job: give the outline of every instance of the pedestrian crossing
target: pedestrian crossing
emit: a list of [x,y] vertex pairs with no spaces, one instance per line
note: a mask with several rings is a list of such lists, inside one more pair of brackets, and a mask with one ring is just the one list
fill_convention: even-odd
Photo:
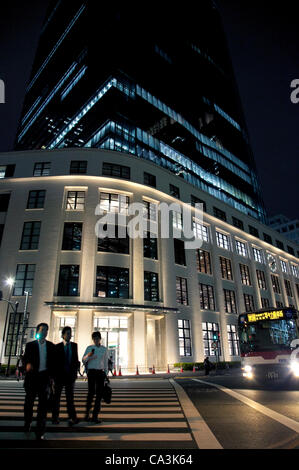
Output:
[[[156,379],[154,382],[149,380],[131,380],[112,379],[110,383],[113,391],[112,402],[108,405],[103,402],[99,416],[102,422],[97,424],[84,421],[87,390],[87,382],[77,381],[75,388],[75,404],[79,423],[72,427],[68,427],[68,419],[65,394],[62,392],[60,411],[60,423],[56,425],[52,424],[50,412],[48,416],[45,438],[39,446],[46,447],[65,448],[130,449],[193,449],[197,447],[175,390],[169,381]],[[22,382],[8,382],[0,381],[0,441],[8,447],[34,447],[36,444],[34,431],[35,420],[32,424],[32,432],[25,434],[23,430],[23,412],[25,393]],[[36,415],[37,403],[34,405],[34,418]]]

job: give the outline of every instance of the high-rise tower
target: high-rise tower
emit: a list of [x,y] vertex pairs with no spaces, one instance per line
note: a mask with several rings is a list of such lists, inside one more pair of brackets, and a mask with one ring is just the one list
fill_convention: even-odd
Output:
[[264,222],[265,215],[255,168],[219,14],[213,1],[202,0],[196,10],[179,6],[152,8],[137,11],[124,4],[119,7],[109,3],[87,0],[51,1],[42,30],[30,81],[28,85],[16,143],[16,150],[49,149],[72,147],[89,147],[104,148],[132,154],[151,161],[181,176],[185,180],[247,214]]

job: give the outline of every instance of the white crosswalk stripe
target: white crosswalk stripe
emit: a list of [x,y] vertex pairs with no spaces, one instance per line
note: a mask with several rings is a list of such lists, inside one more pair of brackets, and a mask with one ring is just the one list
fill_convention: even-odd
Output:
[[[48,417],[45,438],[42,447],[71,448],[131,448],[158,449],[191,449],[197,447],[175,390],[169,382],[157,381],[151,388],[146,381],[131,380],[125,382],[121,380],[111,380],[110,384],[113,390],[112,402],[108,405],[103,402],[99,416],[102,422],[98,424],[83,421],[85,414],[85,403],[87,395],[87,383],[77,381],[75,389],[75,405],[80,422],[72,427],[68,427],[68,419],[65,394],[62,394],[59,418],[61,422],[57,425],[52,424],[49,412]],[[24,447],[31,447],[35,445],[35,432],[24,434],[23,429],[23,412],[25,393],[22,382],[4,382],[0,383],[0,440],[11,446]],[[34,417],[36,416],[37,402],[34,407]],[[32,431],[34,431],[35,421],[32,422]]]

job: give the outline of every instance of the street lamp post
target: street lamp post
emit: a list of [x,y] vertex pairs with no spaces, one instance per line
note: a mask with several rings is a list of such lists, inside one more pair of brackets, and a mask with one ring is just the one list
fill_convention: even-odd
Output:
[[12,353],[13,339],[17,314],[18,304],[18,302],[16,302],[14,306],[11,302],[11,304],[13,308],[13,314],[14,312],[13,321],[12,332],[12,336],[10,344],[9,353],[8,363],[7,365],[6,376],[9,376],[10,372],[10,365]]
[[25,291],[24,290],[25,295],[26,295],[24,311],[23,317],[23,321],[21,339],[19,351],[19,355],[22,355],[23,353],[23,345],[24,341],[25,331],[27,327],[26,325],[27,323],[27,312],[28,304],[29,292]]
[[8,299],[7,304],[7,308],[5,322],[3,334],[1,350],[0,361],[0,368],[2,364],[2,359],[4,351],[6,335],[7,326],[8,322],[8,318],[10,303],[12,292],[14,285],[15,280],[12,278],[10,278],[6,280],[6,284],[10,286],[9,296]]

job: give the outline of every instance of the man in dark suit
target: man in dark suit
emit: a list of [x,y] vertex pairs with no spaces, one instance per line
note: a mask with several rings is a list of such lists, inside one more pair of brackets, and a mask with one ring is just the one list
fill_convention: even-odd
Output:
[[35,398],[38,394],[38,403],[37,418],[36,439],[43,439],[45,430],[47,411],[47,405],[49,388],[52,384],[53,378],[54,356],[54,343],[45,340],[48,332],[48,325],[45,323],[40,323],[36,328],[36,340],[26,344],[24,356],[24,363],[25,375],[24,386],[26,394],[24,406],[24,432],[30,431],[33,414],[33,407]]
[[61,393],[64,386],[65,388],[67,406],[67,410],[69,417],[69,425],[71,426],[78,423],[74,402],[74,386],[77,376],[79,360],[78,359],[78,355],[77,344],[71,341],[72,332],[71,327],[67,326],[62,329],[62,335],[63,341],[60,343],[55,345],[55,374],[54,376],[55,384],[54,403],[52,413],[52,424],[59,424],[59,412]]

